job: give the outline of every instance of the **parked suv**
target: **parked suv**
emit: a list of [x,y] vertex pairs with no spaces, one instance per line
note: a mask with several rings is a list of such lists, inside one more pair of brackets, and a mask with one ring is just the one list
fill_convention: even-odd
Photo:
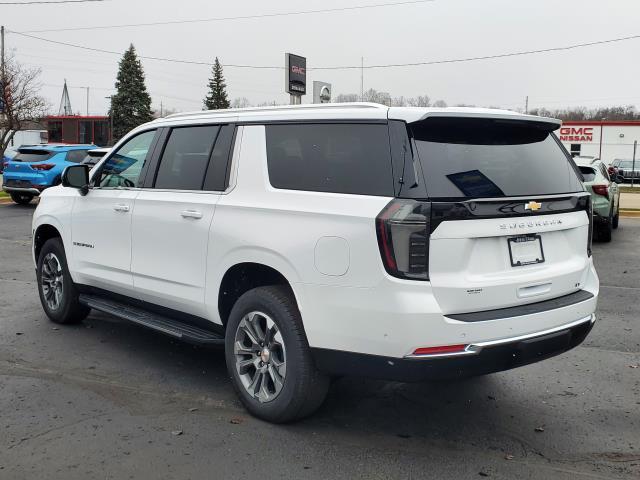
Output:
[[613,229],[617,229],[619,224],[620,194],[618,183],[622,182],[621,178],[617,176],[613,178],[610,177],[607,166],[603,162],[599,161],[586,163],[580,161],[580,158],[573,158],[582,174],[584,187],[591,193],[592,208],[594,223],[594,229],[595,239],[605,242],[610,242],[612,238],[612,233]]
[[592,327],[599,286],[591,255],[591,204],[576,167],[553,133],[561,124],[556,120],[485,109],[390,108],[371,104],[343,104],[200,112],[174,115],[140,126],[120,141],[90,172],[85,164],[66,168],[62,186],[45,190],[33,219],[33,252],[42,307],[55,323],[76,323],[94,308],[189,342],[224,345],[228,372],[242,402],[251,413],[268,421],[283,422],[307,416],[323,402],[331,376],[351,374],[403,381],[466,377],[509,369],[559,354],[581,343]]
[[61,180],[61,174],[66,167],[83,161],[88,151],[96,147],[92,145],[75,145],[49,144],[47,145],[37,145],[20,147],[14,157],[4,162],[3,185],[3,190],[10,194],[13,201],[19,204],[28,204],[45,189],[59,184]]

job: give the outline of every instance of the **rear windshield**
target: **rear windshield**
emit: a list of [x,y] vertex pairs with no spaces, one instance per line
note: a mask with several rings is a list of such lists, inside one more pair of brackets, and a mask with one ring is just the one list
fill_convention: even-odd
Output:
[[54,152],[47,151],[43,150],[36,150],[20,149],[16,155],[13,159],[13,161],[20,162],[39,162],[47,160],[53,156]]
[[424,173],[428,195],[433,198],[447,198],[525,196],[554,194],[584,191],[577,173],[551,132],[539,124],[482,119],[434,118],[410,124]]
[[580,166],[579,168],[585,182],[589,182],[593,181],[596,177],[596,173],[594,169],[590,167]]

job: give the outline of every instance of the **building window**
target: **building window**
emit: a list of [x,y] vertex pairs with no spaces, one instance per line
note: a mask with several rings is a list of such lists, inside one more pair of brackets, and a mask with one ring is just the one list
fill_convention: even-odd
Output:
[[52,143],[62,143],[62,121],[48,121],[48,141]]
[[571,144],[570,147],[570,152],[572,157],[579,156],[581,152],[581,144]]
[[79,144],[88,144],[92,143],[92,121],[79,121]]
[[108,126],[108,121],[94,121],[94,136],[93,143],[99,146],[103,146],[107,145],[109,139]]

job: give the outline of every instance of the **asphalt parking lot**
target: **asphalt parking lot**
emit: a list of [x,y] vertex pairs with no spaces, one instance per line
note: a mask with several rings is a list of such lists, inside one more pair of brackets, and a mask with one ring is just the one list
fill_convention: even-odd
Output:
[[0,204],[0,479],[62,478],[66,479],[181,478],[381,478],[471,479],[483,477],[513,479],[611,479],[640,478],[640,219],[623,218],[611,244],[594,244],[594,255],[601,282],[598,322],[583,345],[559,357],[508,372],[452,383],[403,384],[348,378],[335,381],[325,404],[314,417],[294,425],[274,426],[252,418],[239,406],[226,375],[222,351],[179,344],[168,338],[100,314],[92,314],[80,327],[57,327],[46,319],[38,300],[30,254],[30,223],[34,208]]

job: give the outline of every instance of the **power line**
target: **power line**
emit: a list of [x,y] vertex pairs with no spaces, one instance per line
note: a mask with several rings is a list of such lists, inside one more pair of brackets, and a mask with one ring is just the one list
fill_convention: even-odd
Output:
[[[20,32],[9,30],[7,32],[45,42],[81,49],[96,52],[116,55],[121,56],[123,52],[114,51],[73,44],[44,38]],[[201,65],[211,66],[212,62],[210,61],[195,61],[149,56],[138,55],[139,58],[150,60],[162,61],[174,63]],[[284,69],[284,66],[263,66],[253,65],[231,64],[224,64],[223,67],[262,69]]]
[[275,13],[271,13],[225,17],[216,17],[204,19],[197,19],[177,20],[140,23],[109,25],[74,27],[54,29],[46,29],[25,31],[25,33],[34,33],[55,32],[74,31],[104,29],[153,26],[166,25],[216,22],[241,20],[293,16],[350,11],[366,9],[429,3],[435,2],[437,0],[408,0],[391,3],[383,3],[343,7]]
[[[489,60],[536,54],[558,52],[594,46],[639,39],[640,34],[623,37],[541,49],[529,50],[481,56],[402,63],[361,65],[312,67],[307,70],[343,70],[366,69],[394,68],[470,62],[475,61]],[[121,56],[122,52],[101,49],[43,38],[29,34],[8,30],[8,32],[22,36],[46,42],[91,51]],[[197,61],[160,57],[137,55],[143,59],[175,63],[201,65],[211,66],[211,61]],[[224,64],[223,67],[258,69],[284,69],[284,66],[251,65],[244,64]]]
[[453,59],[448,59],[403,63],[368,65],[340,66],[318,67],[314,67],[313,70],[326,70],[365,69],[391,68],[442,64],[453,63],[461,63],[475,61],[488,60],[544,53],[558,52],[593,46],[639,39],[640,35],[634,35],[630,36],[622,37],[617,38],[555,47],[498,54],[472,57],[465,57]]
[[13,2],[0,2],[0,5],[32,5],[53,4],[76,3],[103,2],[106,0],[52,0],[46,1],[35,1]]

